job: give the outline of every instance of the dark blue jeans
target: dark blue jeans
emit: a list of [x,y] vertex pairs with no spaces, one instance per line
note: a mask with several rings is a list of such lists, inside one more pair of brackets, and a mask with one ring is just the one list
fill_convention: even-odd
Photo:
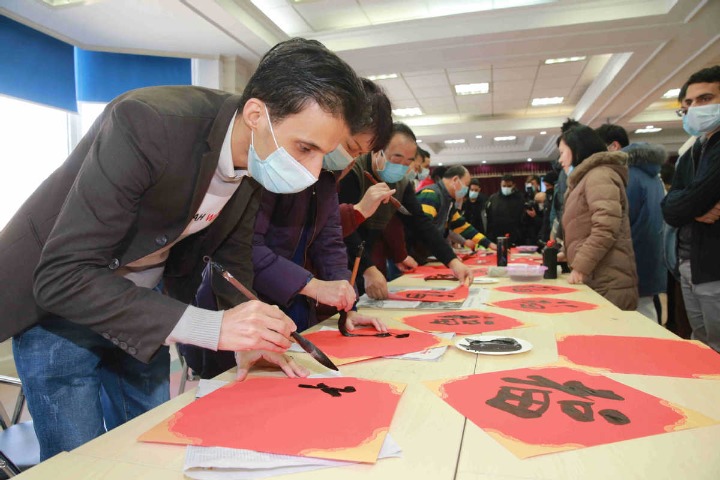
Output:
[[146,364],[129,355],[98,334],[87,328],[53,316],[12,339],[14,358],[41,448],[41,461],[49,458],[62,451],[69,451],[113,428],[169,400],[169,349],[164,345],[150,363]]

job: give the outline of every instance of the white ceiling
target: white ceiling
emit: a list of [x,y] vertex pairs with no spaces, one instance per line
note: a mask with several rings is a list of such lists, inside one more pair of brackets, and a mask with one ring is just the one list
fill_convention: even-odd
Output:
[[[397,78],[376,81],[386,89],[395,108],[421,107],[423,115],[404,119],[433,154],[433,163],[467,164],[556,159],[555,144],[560,124],[569,116],[595,127],[609,120],[625,127],[631,134],[631,140],[661,143],[674,152],[687,138],[674,111],[677,102],[660,98],[668,89],[680,87],[692,72],[720,62],[720,46],[717,22],[720,17],[720,0],[87,0],[76,5],[52,7],[39,0],[0,0],[0,13],[79,47],[94,50],[190,57],[217,61],[223,68],[221,87],[237,91],[243,88],[241,71],[251,71],[265,51],[277,42],[295,35],[318,39],[344,58],[363,76],[395,73]],[[488,94],[459,96],[454,93],[454,84],[490,82]],[[561,105],[532,107],[531,100],[540,97],[565,97]],[[634,130],[649,125],[664,128],[657,134],[633,134]],[[545,60],[563,57],[587,57],[577,62],[545,64]],[[495,142],[493,137],[515,135],[515,141]],[[465,143],[447,145],[444,140],[465,139]]]

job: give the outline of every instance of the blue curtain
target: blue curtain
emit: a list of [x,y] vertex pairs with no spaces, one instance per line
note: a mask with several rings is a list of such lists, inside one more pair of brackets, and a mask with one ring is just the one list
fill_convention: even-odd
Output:
[[75,71],[77,100],[89,102],[108,102],[117,96],[129,90],[143,87],[163,85],[191,85],[191,63],[189,59],[87,51],[75,47]]
[[72,46],[0,15],[0,94],[6,95],[70,111],[77,112],[73,50]]

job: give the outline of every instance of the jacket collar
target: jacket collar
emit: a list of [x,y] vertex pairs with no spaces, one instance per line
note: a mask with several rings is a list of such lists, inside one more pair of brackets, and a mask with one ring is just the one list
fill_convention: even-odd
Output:
[[595,168],[604,166],[609,167],[617,172],[622,178],[625,185],[627,185],[628,179],[627,154],[623,152],[599,152],[592,155],[586,159],[572,171],[567,180],[569,188],[574,188],[589,172]]

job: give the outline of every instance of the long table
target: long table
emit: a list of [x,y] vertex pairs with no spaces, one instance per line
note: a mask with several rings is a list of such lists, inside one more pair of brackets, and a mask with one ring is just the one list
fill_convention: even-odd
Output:
[[[558,361],[555,334],[597,334],[676,338],[672,333],[636,312],[622,312],[586,286],[576,284],[578,291],[556,297],[599,304],[596,310],[570,314],[541,314],[514,312],[491,307],[487,310],[521,318],[533,326],[499,333],[520,337],[531,342],[534,349],[520,355],[497,356],[475,355],[451,347],[438,362],[423,362],[393,359],[379,359],[341,366],[344,376],[408,383],[389,431],[404,451],[402,458],[384,459],[373,465],[357,465],[284,476],[289,479],[393,479],[404,478],[442,480],[597,479],[720,479],[720,425],[681,431],[520,460],[479,428],[432,393],[422,382],[479,373],[553,364]],[[59,455],[20,475],[20,479],[181,479],[186,448],[179,446],[139,443],[136,437],[194,400],[194,389],[70,452]],[[716,419],[720,419],[720,381],[618,374],[607,374],[613,379]],[[400,327],[397,317],[408,315],[410,311],[369,309],[362,312],[380,317],[390,325]],[[508,279],[501,279],[500,283],[473,287],[490,289],[490,302],[518,297],[514,294],[496,291],[495,287],[515,283]],[[296,360],[319,374],[323,369],[306,354],[293,354]],[[405,276],[392,283],[399,286],[428,286],[422,279]],[[542,280],[542,284],[567,286],[566,279]],[[218,378],[233,380],[232,370]],[[677,359],[659,357],[657,362],[673,362]],[[451,286],[452,282],[433,282],[437,285]],[[619,342],[618,349],[632,347]]]

